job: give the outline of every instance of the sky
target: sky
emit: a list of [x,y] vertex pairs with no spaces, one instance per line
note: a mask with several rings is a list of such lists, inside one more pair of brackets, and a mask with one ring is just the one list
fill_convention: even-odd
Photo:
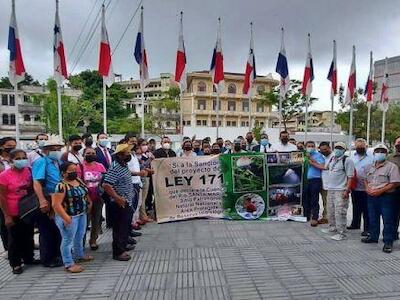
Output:
[[[400,55],[400,1],[390,0],[380,1],[370,0],[199,0],[143,0],[144,10],[144,34],[151,77],[158,77],[161,72],[174,72],[180,10],[184,12],[184,31],[188,71],[208,70],[216,38],[217,18],[222,18],[222,44],[224,56],[224,70],[230,72],[244,72],[249,46],[249,23],[254,22],[254,38],[257,72],[261,76],[270,73],[277,79],[279,75],[274,71],[280,44],[281,27],[285,27],[285,41],[289,67],[290,78],[302,80],[307,50],[307,33],[311,33],[311,44],[314,66],[313,96],[319,98],[311,109],[330,110],[330,83],[326,78],[332,58],[332,39],[337,41],[338,80],[346,86],[350,68],[352,45],[356,45],[357,87],[364,87],[369,71],[369,51],[373,51],[375,60]],[[55,0],[16,0],[17,19],[26,71],[42,82],[52,75],[53,56],[52,52]],[[60,0],[60,16],[69,73],[97,68],[100,37],[100,26],[95,30],[91,41],[87,43],[91,25],[100,11],[102,0]],[[134,18],[119,46],[115,48],[141,0],[105,0],[106,5],[110,2],[107,12],[107,27],[113,54],[114,73],[122,74],[123,79],[138,78],[138,68],[134,60],[133,52],[139,21],[139,12]],[[0,0],[0,76],[7,76],[9,54],[7,47],[8,30],[11,6],[11,0]],[[87,51],[80,51],[85,44]],[[336,102],[335,109],[340,109]]]

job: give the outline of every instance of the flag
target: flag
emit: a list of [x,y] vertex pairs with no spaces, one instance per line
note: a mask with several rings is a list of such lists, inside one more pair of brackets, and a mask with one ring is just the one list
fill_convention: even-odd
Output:
[[345,104],[347,105],[351,103],[354,97],[356,89],[356,75],[355,56],[355,46],[353,46],[353,50],[352,59],[349,77],[348,80],[347,91],[345,100]]
[[218,20],[219,23],[217,33],[217,38],[215,47],[213,51],[212,59],[210,68],[210,72],[212,76],[212,81],[216,88],[218,92],[222,91],[224,86],[224,76],[223,61],[223,57],[221,41],[221,28],[220,17]]
[[370,53],[370,69],[364,93],[368,104],[372,104],[373,98],[373,84],[374,86],[373,77],[373,63],[372,50]]
[[336,54],[336,41],[333,41],[333,58],[330,67],[329,72],[327,78],[330,82],[331,80],[331,95],[332,97],[337,94],[337,73]]
[[388,76],[389,78],[388,71],[388,60],[386,56],[385,61],[385,67],[383,80],[382,85],[380,100],[380,106],[381,110],[386,112],[388,110],[389,104],[388,87],[389,89],[388,82]]
[[55,26],[54,24],[54,42],[53,46],[54,62],[54,78],[58,85],[61,86],[64,80],[68,78],[66,61],[61,29],[59,15],[59,1],[57,0],[56,3]]
[[9,72],[9,79],[12,85],[15,86],[25,78],[25,69],[22,54],[21,45],[19,37],[16,19],[15,8],[15,1],[13,0],[12,3],[12,9],[10,21],[8,41],[8,50],[10,51]]
[[107,31],[105,23],[105,7],[103,3],[102,10],[102,16],[101,39],[100,46],[99,65],[98,70],[99,74],[103,77],[104,82],[109,88],[114,82],[115,76],[112,65],[111,49],[110,45]]
[[253,84],[256,78],[256,67],[254,49],[253,35],[252,26],[252,22],[251,25],[251,31],[250,46],[248,59],[246,64],[245,75],[243,90],[243,94],[247,94],[249,98],[250,97],[252,96],[252,90]]
[[311,51],[310,36],[310,34],[308,34],[308,51],[307,55],[305,68],[302,86],[302,92],[303,96],[307,97],[311,97],[310,96],[312,92],[312,81],[314,80],[314,76],[313,63]]
[[285,47],[284,44],[284,30],[282,27],[282,31],[281,48],[278,57],[276,68],[276,72],[281,75],[280,76],[280,93],[281,97],[285,97],[290,85],[289,73],[287,60]]
[[137,35],[135,49],[134,54],[136,61],[139,65],[140,76],[140,80],[141,88],[143,89],[148,85],[149,81],[148,65],[144,39],[143,13],[143,6],[141,9],[141,15],[139,29]]
[[184,41],[183,32],[183,14],[181,11],[180,28],[178,43],[178,48],[176,58],[175,79],[176,82],[179,83],[180,89],[183,93],[186,89],[186,57]]

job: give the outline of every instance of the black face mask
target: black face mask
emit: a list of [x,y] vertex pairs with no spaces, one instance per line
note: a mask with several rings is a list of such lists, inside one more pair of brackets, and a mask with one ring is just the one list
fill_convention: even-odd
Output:
[[356,153],[360,155],[364,155],[366,153],[366,149],[364,148],[356,148]]
[[8,147],[10,148],[3,148],[3,151],[7,153],[9,153],[16,148]]
[[240,144],[236,144],[234,145],[234,149],[236,152],[240,152],[241,148]]
[[200,148],[194,148],[194,151],[196,154],[200,152]]
[[400,144],[396,144],[398,145],[395,145],[396,151],[399,152],[400,152]]
[[286,145],[288,143],[289,139],[287,138],[282,138],[281,140],[282,144]]
[[68,172],[66,178],[71,181],[74,180],[76,180],[78,176],[77,173],[78,172],[70,172],[69,174]]
[[254,138],[248,138],[246,139],[248,143],[252,143],[253,139]]
[[125,156],[123,159],[126,163],[130,162],[132,158],[132,157],[130,154],[129,156]]
[[185,146],[183,149],[186,151],[188,151],[192,150],[192,146]]
[[86,154],[85,159],[88,163],[94,162],[96,159],[96,155],[87,155]]
[[76,152],[80,151],[82,149],[82,145],[76,145],[71,148]]
[[220,150],[218,149],[213,149],[212,152],[214,154],[220,154]]

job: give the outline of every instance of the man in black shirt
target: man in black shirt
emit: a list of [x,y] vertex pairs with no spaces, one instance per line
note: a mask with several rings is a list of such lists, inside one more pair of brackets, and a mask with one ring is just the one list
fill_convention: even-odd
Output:
[[169,137],[165,136],[164,136],[161,141],[161,148],[160,148],[155,151],[154,152],[154,156],[155,158],[159,158],[176,157],[176,153],[172,150],[171,149],[171,142]]

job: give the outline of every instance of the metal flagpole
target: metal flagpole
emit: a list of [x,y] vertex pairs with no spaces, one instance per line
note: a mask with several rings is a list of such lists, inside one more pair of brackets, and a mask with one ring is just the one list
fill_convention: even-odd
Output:
[[382,123],[381,139],[381,143],[384,143],[385,139],[385,130],[386,116],[386,112],[387,111],[383,110]]
[[183,134],[184,136],[183,129],[183,107],[182,103],[183,99],[183,93],[184,92],[180,91],[180,130],[181,140],[183,140]]
[[353,96],[350,102],[350,116],[349,133],[349,138],[348,142],[349,142],[348,146],[351,147],[352,142],[353,128],[353,99],[354,101]]
[[107,134],[107,107],[106,90],[106,85],[104,77],[103,78],[103,129],[105,134]]
[[249,132],[253,131],[252,130],[251,118],[252,108],[252,100],[250,96],[249,97]]
[[330,132],[330,144],[333,149],[333,134],[334,118],[334,93],[332,89],[331,94],[331,115]]
[[18,89],[18,85],[19,84],[15,83],[14,88],[14,97],[16,105],[15,126],[16,124],[16,141],[18,146],[20,141],[20,136],[19,119],[19,112]]
[[220,137],[219,136],[219,108],[220,104],[219,91],[219,86],[216,87],[217,92],[216,105],[217,106],[216,109],[216,138]]
[[59,136],[60,140],[63,140],[63,130],[62,113],[62,107],[61,90],[61,86],[57,85],[57,98],[58,116],[58,124]]
[[367,105],[368,109],[367,118],[367,146],[369,147],[370,143],[369,145],[370,139],[370,125],[371,121],[370,123],[371,115],[371,103],[368,103]]
[[305,116],[305,129],[304,142],[307,142],[308,128],[308,109],[310,97],[311,96],[307,95],[306,98]]
[[282,106],[283,98],[281,93],[280,91],[279,100],[279,130],[281,133],[282,129]]
[[141,125],[141,135],[144,140],[145,137],[144,120],[145,117],[144,112],[144,90],[143,83],[141,83],[141,112],[142,116]]

